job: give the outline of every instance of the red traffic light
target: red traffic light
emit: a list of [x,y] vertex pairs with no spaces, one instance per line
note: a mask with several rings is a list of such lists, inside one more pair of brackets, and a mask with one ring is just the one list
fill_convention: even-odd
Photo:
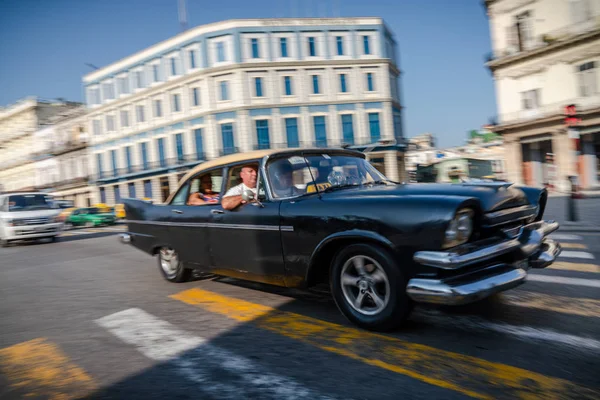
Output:
[[567,126],[571,126],[576,125],[581,121],[577,114],[576,105],[572,104],[565,106],[565,119],[564,121]]

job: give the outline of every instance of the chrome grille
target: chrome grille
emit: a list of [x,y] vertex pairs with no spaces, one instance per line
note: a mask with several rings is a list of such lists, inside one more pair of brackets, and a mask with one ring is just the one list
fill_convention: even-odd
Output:
[[40,225],[49,223],[51,222],[50,218],[30,218],[28,219],[13,220],[14,225],[23,226]]
[[522,227],[525,225],[523,222],[519,221],[518,222],[514,222],[506,224],[503,224],[500,228],[505,235],[509,238],[513,238],[517,237],[520,232]]

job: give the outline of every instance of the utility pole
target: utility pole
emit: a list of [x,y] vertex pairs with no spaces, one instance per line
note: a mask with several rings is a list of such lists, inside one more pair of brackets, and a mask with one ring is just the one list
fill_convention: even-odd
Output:
[[179,21],[181,29],[181,32],[185,32],[187,29],[187,18],[186,5],[185,0],[178,0],[178,7]]

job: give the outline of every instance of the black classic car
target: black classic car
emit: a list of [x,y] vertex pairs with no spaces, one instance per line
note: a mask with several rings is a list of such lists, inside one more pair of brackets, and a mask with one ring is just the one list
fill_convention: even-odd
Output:
[[367,161],[364,154],[346,149],[285,149],[258,151],[227,156],[200,164],[182,178],[176,189],[162,206],[135,199],[124,199],[128,228],[120,239],[151,255],[157,255],[159,269],[166,280],[177,282],[189,280],[193,270],[282,286],[307,288],[327,283],[339,309],[349,320],[367,329],[388,330],[396,327],[408,317],[414,303],[422,302],[455,305],[473,302],[524,283],[529,268],[545,268],[553,262],[561,251],[560,245],[546,236],[558,228],[557,222],[541,220],[548,197],[545,189],[517,187],[505,182],[445,184],[407,184],[391,182]]

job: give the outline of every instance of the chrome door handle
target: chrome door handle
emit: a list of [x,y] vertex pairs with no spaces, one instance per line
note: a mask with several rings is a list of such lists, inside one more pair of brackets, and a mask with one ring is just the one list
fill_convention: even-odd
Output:
[[211,214],[224,214],[224,211],[220,209],[213,209],[212,211],[211,209]]
[[183,211],[182,211],[175,209],[171,211],[174,213],[181,214],[183,214]]

